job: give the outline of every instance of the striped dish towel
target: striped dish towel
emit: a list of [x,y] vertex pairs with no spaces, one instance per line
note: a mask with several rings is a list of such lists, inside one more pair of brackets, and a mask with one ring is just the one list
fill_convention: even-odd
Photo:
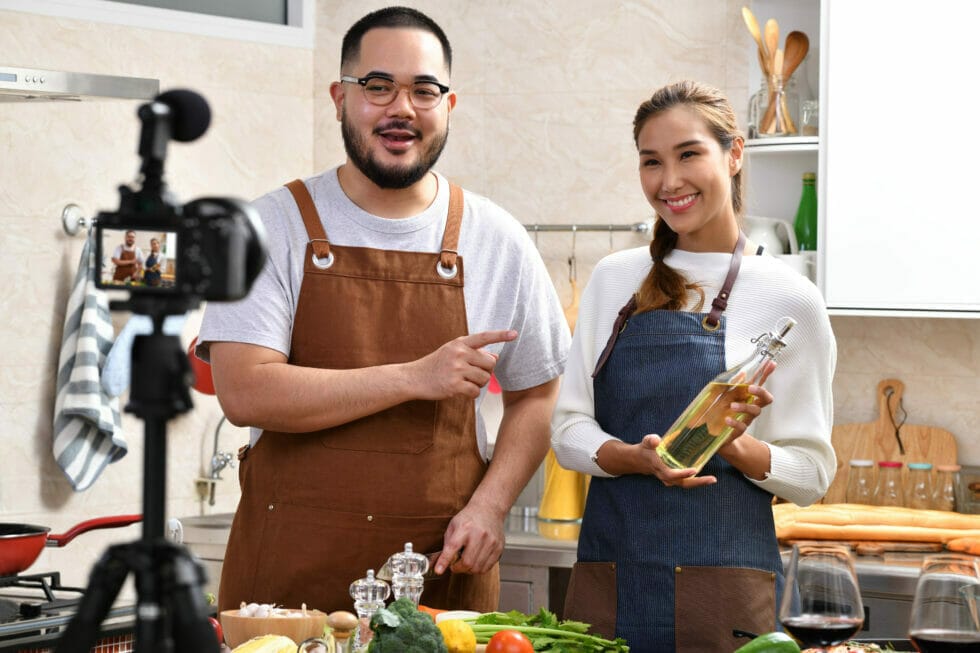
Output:
[[89,230],[67,306],[57,377],[53,440],[54,457],[76,491],[85,490],[92,484],[108,463],[116,461],[126,454],[127,446],[122,434],[118,399],[108,395],[101,386],[100,377],[107,353],[113,344],[113,331],[106,294],[95,287],[95,230]]

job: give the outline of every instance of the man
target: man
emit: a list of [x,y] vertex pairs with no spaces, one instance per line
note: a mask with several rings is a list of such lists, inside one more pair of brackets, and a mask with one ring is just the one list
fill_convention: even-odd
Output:
[[[241,456],[242,497],[231,532],[218,595],[221,610],[254,601],[332,610],[352,608],[349,585],[412,541],[416,552],[439,553],[434,569],[443,577],[425,584],[424,603],[443,608],[497,609],[504,518],[548,450],[550,416],[570,340],[560,304],[545,268],[523,226],[485,198],[460,190],[431,169],[444,147],[456,95],[448,89],[452,54],[446,35],[430,18],[412,9],[393,7],[368,14],[352,27],[343,40],[340,80],[330,86],[348,157],[343,165],[260,198],[256,203],[270,236],[270,260],[245,301],[207,307],[199,352],[210,356],[217,395],[230,422],[254,427],[251,445]],[[503,389],[504,414],[489,467],[486,434],[477,409],[493,372]]]
[[114,281],[140,280],[144,257],[142,250],[135,245],[136,237],[135,231],[125,231],[124,242],[116,247],[110,259],[115,266],[113,277]]

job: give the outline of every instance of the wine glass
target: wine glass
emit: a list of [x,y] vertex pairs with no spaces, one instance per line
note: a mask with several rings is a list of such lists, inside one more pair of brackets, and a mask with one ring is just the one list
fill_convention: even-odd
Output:
[[911,613],[909,638],[920,653],[944,652],[963,652],[980,650],[980,617],[977,612],[980,599],[980,564],[975,557],[958,554],[939,554],[925,558],[917,584]]
[[863,625],[864,611],[851,551],[847,546],[829,545],[794,545],[786,575],[786,583],[779,611],[779,619],[784,628],[806,648],[834,646],[850,639]]

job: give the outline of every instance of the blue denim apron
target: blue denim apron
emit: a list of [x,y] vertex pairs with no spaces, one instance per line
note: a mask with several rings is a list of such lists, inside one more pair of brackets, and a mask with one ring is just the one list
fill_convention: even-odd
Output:
[[[591,480],[578,546],[579,563],[603,563],[616,590],[604,591],[601,571],[596,577],[594,567],[588,583],[579,583],[579,606],[615,596],[615,635],[626,639],[633,653],[688,651],[733,651],[740,643],[732,635],[733,628],[762,634],[776,628],[775,604],[782,587],[782,571],[771,506],[772,495],[752,483],[720,456],[713,456],[701,473],[717,477],[717,484],[689,489],[665,486],[657,477],[637,474]],[[713,332],[702,325],[706,315],[657,309],[631,316],[594,381],[596,419],[603,430],[633,445],[650,433],[664,434],[685,407],[709,381],[725,369],[725,317]],[[574,571],[567,606],[573,603]],[[569,614],[565,618],[582,618],[582,613]],[[594,597],[582,601],[586,592]]]

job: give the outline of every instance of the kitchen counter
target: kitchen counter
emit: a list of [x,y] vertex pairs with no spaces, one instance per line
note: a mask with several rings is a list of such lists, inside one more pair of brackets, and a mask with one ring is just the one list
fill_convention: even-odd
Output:
[[[505,532],[506,544],[501,559],[501,608],[533,613],[543,606],[561,615],[570,571],[576,559],[578,523],[538,521],[533,510],[524,511],[518,508],[509,516]],[[923,555],[919,553],[891,553],[883,557],[857,556],[856,567],[866,611],[865,629],[860,633],[860,639],[867,640],[903,639],[906,635],[912,599]],[[185,543],[204,563],[208,576],[208,591],[216,591],[231,519],[230,514],[182,519]]]
[[[502,607],[509,609],[508,600],[517,610],[529,605],[532,612],[542,605],[560,614],[570,570],[576,559],[578,524],[547,522],[516,509],[509,517],[505,532],[506,546],[501,558]],[[866,624],[858,637],[862,641],[892,641],[898,650],[905,646],[912,600],[924,553],[887,553],[883,556],[857,556],[856,569],[866,613]],[[789,548],[782,547],[784,562],[788,562]]]

